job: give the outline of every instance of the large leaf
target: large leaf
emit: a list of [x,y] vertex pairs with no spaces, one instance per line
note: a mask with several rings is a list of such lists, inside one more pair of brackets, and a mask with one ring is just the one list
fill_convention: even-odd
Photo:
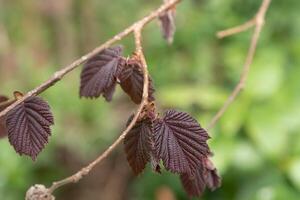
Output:
[[24,154],[32,157],[34,161],[36,157],[48,142],[48,138],[51,133],[50,126],[54,124],[54,120],[48,104],[43,100],[39,97],[30,97],[22,103],[17,106],[7,114],[6,124],[8,133],[8,137],[11,144],[14,148],[20,155]]
[[121,59],[122,49],[121,45],[116,47],[108,48],[104,50],[86,62],[81,73],[80,93],[80,97],[97,98],[101,95],[103,95],[107,101],[111,101],[115,88],[117,80],[118,74],[120,71],[120,63],[122,63],[122,57]]
[[[120,75],[120,84],[122,88],[131,98],[133,102],[137,104],[141,103],[143,92],[143,88],[144,80],[143,73],[142,71],[140,62],[134,59],[128,61],[121,74]],[[149,75],[149,82],[148,91],[149,95],[148,99],[149,101],[153,101],[154,100],[154,96],[153,95],[155,90],[154,89],[153,85],[152,80]]]
[[163,162],[166,169],[176,173],[183,173],[194,174],[198,166],[200,166],[204,158],[211,154],[208,146],[206,142],[209,138],[208,133],[200,126],[196,120],[186,113],[173,110],[168,110],[165,114],[164,118],[155,120],[154,126],[155,150],[158,157],[162,159]]
[[203,164],[198,167],[194,175],[191,175],[187,173],[181,174],[180,177],[183,187],[190,197],[200,197],[203,193],[206,187],[211,188],[209,189],[214,190],[219,187],[220,187],[221,183],[221,180],[217,173],[217,171],[212,162],[207,158],[203,159]]
[[[144,119],[144,120],[137,122],[134,126],[126,136],[124,140],[125,150],[128,162],[132,169],[135,174],[136,175],[140,174],[144,169],[146,165],[150,160],[153,149],[153,134],[152,121],[149,119]],[[130,118],[129,121],[131,121]]]

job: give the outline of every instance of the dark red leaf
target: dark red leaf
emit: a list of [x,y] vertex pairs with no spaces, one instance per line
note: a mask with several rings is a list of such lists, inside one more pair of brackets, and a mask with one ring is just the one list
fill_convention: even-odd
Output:
[[209,189],[214,190],[219,187],[220,187],[221,183],[221,180],[217,173],[217,171],[212,162],[207,158],[203,159],[203,164],[198,167],[195,174],[191,175],[187,173],[181,174],[180,177],[183,187],[190,197],[200,197],[203,193],[206,187],[211,188]]
[[54,124],[53,117],[49,107],[48,103],[39,97],[30,97],[22,103],[17,106],[7,114],[6,123],[9,141],[16,151],[20,155],[24,154],[32,157],[34,161],[36,157],[48,142],[48,138],[51,133],[50,126]]
[[0,118],[0,138],[2,138],[6,136],[7,136],[7,132],[5,124],[5,118],[1,117]]
[[221,186],[221,179],[218,174],[216,169],[212,170],[207,170],[206,173],[206,183],[208,187],[209,188],[213,191]]
[[[148,119],[144,119],[144,120],[137,122],[134,126],[129,132],[126,136],[124,140],[125,150],[128,162],[132,169],[135,175],[137,175],[141,173],[144,169],[146,165],[150,160],[153,148],[153,137],[152,139],[153,134],[152,121]],[[128,120],[131,121],[132,117]]]
[[[1,95],[0,96],[0,103],[7,101],[9,98],[5,96]],[[0,109],[1,109],[1,108],[0,107]]]
[[[6,108],[13,103],[14,103],[15,100],[10,101],[8,97],[0,95],[0,112],[1,112]],[[7,136],[7,132],[5,122],[5,116],[1,117],[0,118],[0,138]]]
[[111,101],[115,88],[118,75],[120,65],[122,58],[121,59],[122,49],[121,45],[116,47],[108,48],[104,50],[97,55],[92,58],[85,64],[81,73],[80,93],[80,97],[97,98],[101,95],[103,95],[107,101]]
[[[173,42],[174,35],[176,30],[175,21],[175,8],[174,8],[167,11],[161,15],[159,16],[159,20],[161,24],[161,28],[164,39],[170,44]],[[170,0],[166,0],[164,1],[168,1]]]
[[155,147],[156,155],[161,158],[166,169],[172,172],[177,173],[184,173],[193,174],[201,163],[203,158],[211,154],[208,146],[206,142],[209,138],[208,133],[200,126],[196,120],[186,113],[173,110],[168,110],[165,114],[164,118],[155,120],[154,127],[154,133]]
[[187,194],[191,197],[200,197],[203,193],[206,187],[205,176],[204,178],[203,172],[203,168],[201,165],[193,176],[192,176],[187,173],[181,174],[180,176],[181,182]]
[[[142,69],[141,69],[139,61],[133,59],[133,60],[128,61],[127,65],[124,68],[119,78],[120,80],[120,84],[122,88],[131,98],[134,103],[139,104],[141,103],[143,92],[143,87],[144,81]],[[148,99],[149,101],[153,101],[155,99],[153,95],[155,90],[154,89],[151,77],[149,75],[149,84],[148,89],[149,95]]]

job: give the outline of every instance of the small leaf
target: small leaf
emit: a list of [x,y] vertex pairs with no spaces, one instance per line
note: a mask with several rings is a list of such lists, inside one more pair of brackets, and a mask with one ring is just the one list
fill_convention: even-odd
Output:
[[[5,96],[0,95],[0,112],[2,112],[2,111],[16,101],[14,100],[10,100]],[[1,117],[0,118],[0,138],[7,136],[7,132],[5,122],[5,118],[6,120],[5,116]]]
[[[1,95],[0,96],[0,103],[2,103],[8,100],[9,98],[5,96]],[[1,108],[0,107],[0,109],[1,109]]]
[[203,164],[198,167],[195,174],[191,175],[187,173],[181,174],[180,177],[183,187],[190,197],[200,197],[203,193],[206,187],[210,188],[212,191],[221,186],[221,180],[217,173],[217,171],[212,162],[207,158],[205,158]]
[[[120,84],[122,88],[131,98],[134,103],[139,104],[140,104],[142,100],[143,90],[144,79],[143,74],[141,67],[140,61],[139,61],[135,59],[130,59],[127,63],[119,77],[120,81]],[[154,89],[151,77],[149,75],[149,83],[148,90],[149,96],[148,94],[148,99],[150,102],[154,100],[155,99],[153,95],[155,90]]]
[[[127,159],[135,175],[137,175],[141,173],[144,169],[146,165],[150,160],[151,156],[151,153],[153,149],[153,140],[152,136],[153,134],[152,121],[148,119],[144,119],[141,121],[137,122],[134,126],[125,137],[124,141],[126,156],[127,154]],[[129,121],[131,121],[133,117],[130,117]]]
[[14,102],[8,103],[10,102],[8,97],[0,95],[0,112],[1,112],[12,103]]
[[220,187],[221,183],[221,179],[217,173],[217,170],[212,162],[212,161],[207,158],[205,160],[205,167],[206,169],[205,174],[205,178],[207,186],[213,191],[219,187]]
[[30,156],[34,161],[37,156],[44,147],[47,142],[48,144],[48,138],[51,133],[50,126],[54,124],[53,117],[49,107],[48,103],[39,97],[30,97],[22,103],[17,106],[9,112],[7,116],[6,123],[8,134],[9,141],[16,151],[20,155],[24,154]]
[[[173,42],[174,36],[176,30],[175,21],[175,7],[165,12],[161,15],[160,14],[159,19],[161,26],[161,28],[164,39],[170,44],[174,43]],[[163,0],[166,1],[171,1],[169,0]]]
[[196,120],[186,113],[173,110],[168,110],[165,114],[164,118],[155,120],[154,125],[154,133],[155,149],[157,157],[161,158],[166,169],[174,173],[183,173],[194,174],[198,166],[202,164],[202,159],[211,154],[208,146],[206,142],[209,138],[208,133],[200,126]]
[[101,95],[103,95],[107,101],[111,101],[115,88],[118,75],[122,63],[122,56],[121,58],[122,50],[122,46],[115,46],[117,47],[108,48],[104,50],[97,55],[92,58],[85,64],[81,73],[80,93],[80,97],[97,98]]

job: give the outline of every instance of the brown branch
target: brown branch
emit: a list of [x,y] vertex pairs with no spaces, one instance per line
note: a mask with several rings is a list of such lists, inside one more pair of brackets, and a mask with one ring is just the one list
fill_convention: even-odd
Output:
[[[36,88],[32,90],[19,99],[0,113],[0,117],[4,116],[11,110],[16,106],[24,101],[31,96],[35,96],[41,93],[53,85],[60,80],[67,74],[80,65],[114,43],[122,39],[132,33],[134,34],[136,49],[136,54],[140,60],[144,79],[142,100],[134,115],[133,119],[127,127],[115,141],[102,154],[89,164],[74,174],[64,179],[59,181],[53,182],[52,186],[48,189],[41,185],[37,185],[33,186],[27,191],[26,196],[26,200],[32,199],[34,196],[38,195],[38,198],[42,198],[53,199],[52,193],[58,188],[67,184],[72,183],[76,183],[89,173],[95,166],[106,158],[121,142],[125,138],[126,134],[130,131],[137,121],[144,108],[148,103],[148,88],[149,82],[147,65],[145,57],[143,53],[142,44],[141,39],[142,41],[141,33],[144,26],[163,13],[177,5],[181,0],[169,0],[171,1],[164,2],[159,8],[152,12],[147,16],[133,24],[89,53],[83,56],[79,59],[75,61],[71,64],[58,71],[51,77],[46,81]],[[44,196],[40,195],[44,193]]]
[[141,25],[144,26],[156,18],[162,13],[168,10],[178,4],[181,0],[172,0],[163,4],[157,9],[152,12],[147,16],[136,22],[130,26],[101,45],[85,55],[80,58],[69,65],[54,73],[53,76],[34,89],[25,94],[23,97],[11,105],[1,112],[0,113],[0,117],[4,117],[7,113],[18,105],[23,102],[30,97],[35,96],[43,92],[47,89],[55,84],[59,81],[67,74],[82,64],[87,60],[94,56],[106,48],[119,41],[130,34],[131,33],[136,29],[136,27]]
[[[264,24],[265,19],[265,15],[268,9],[271,2],[271,0],[263,0],[263,1],[254,19],[250,20],[249,25],[251,21],[255,22],[254,26],[255,26],[254,32],[252,36],[250,46],[248,52],[239,81],[238,83],[229,97],[222,107],[216,114],[210,122],[207,129],[211,129],[216,123],[223,115],[230,105],[236,98],[241,91],[243,89],[247,79],[249,72],[255,53],[260,34]],[[219,32],[218,35],[220,34],[223,37],[238,33],[247,30],[247,25],[246,27],[245,24],[237,28],[230,29],[223,31]]]
[[[143,109],[148,103],[148,83],[149,85],[147,64],[143,52],[141,42],[141,33],[144,26],[164,12],[178,4],[182,0],[170,0],[163,3],[161,7],[149,14],[149,15],[138,21],[110,39],[106,42],[92,51],[54,74],[53,76],[36,88],[30,91],[10,106],[0,113],[0,117],[4,116],[16,106],[28,98],[40,94],[60,80],[67,74],[89,59],[108,47],[132,33],[134,34],[136,49],[136,54],[141,61],[144,80],[142,101],[137,110],[131,122],[112,145],[107,149],[95,160],[83,168],[73,175],[59,181],[53,183],[51,187],[46,190],[46,194],[52,197],[51,194],[58,188],[64,185],[77,182],[89,173],[92,169],[109,155],[121,142],[135,124],[143,110]],[[221,117],[243,88],[246,81],[255,52],[257,44],[264,22],[265,15],[271,1],[272,0],[264,0],[254,19],[251,20],[240,26],[220,32],[218,37],[224,37],[244,31],[255,25],[255,28],[248,53],[239,82],[223,106],[209,124],[208,129],[212,128],[219,119]],[[46,188],[42,187],[43,191]]]
[[95,160],[87,166],[83,168],[79,171],[73,175],[66,178],[60,181],[54,182],[50,188],[48,190],[49,194],[52,194],[54,190],[64,185],[71,183],[75,183],[77,182],[90,172],[93,168],[110,154],[120,143],[125,137],[126,135],[132,128],[135,124],[139,117],[145,105],[147,105],[148,101],[148,73],[146,61],[142,50],[141,39],[141,33],[142,29],[146,23],[143,22],[145,21],[142,21],[135,25],[134,33],[136,48],[136,55],[141,59],[143,74],[144,81],[143,86],[143,92],[142,101],[137,110],[137,111],[134,116],[133,119],[127,127],[121,134],[113,144],[106,150]]

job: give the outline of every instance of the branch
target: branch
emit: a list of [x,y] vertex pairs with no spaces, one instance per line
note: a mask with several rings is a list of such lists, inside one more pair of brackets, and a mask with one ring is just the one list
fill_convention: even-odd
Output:
[[234,28],[219,32],[217,35],[221,38],[234,34],[236,34],[246,30],[252,26],[255,26],[254,32],[252,36],[250,46],[248,52],[239,81],[238,83],[229,97],[222,107],[216,114],[210,122],[207,129],[211,129],[216,123],[223,115],[230,105],[233,102],[244,87],[248,76],[251,65],[252,64],[260,34],[264,24],[265,19],[265,15],[268,9],[271,2],[271,0],[263,0],[263,1],[257,13],[253,19],[240,26]]
[[[35,185],[28,190],[26,195],[26,199],[30,200],[35,194],[42,198],[45,196],[50,199],[54,199],[52,193],[58,188],[67,184],[72,183],[76,183],[89,173],[95,166],[106,158],[121,142],[125,137],[127,133],[131,130],[137,121],[144,108],[148,103],[148,96],[149,76],[148,69],[145,57],[143,52],[142,45],[142,38],[141,33],[144,26],[157,17],[162,13],[178,4],[182,0],[173,0],[166,2],[159,8],[141,20],[135,23],[126,29],[122,32],[118,34],[108,41],[88,54],[79,59],[70,65],[59,71],[55,73],[53,77],[35,89],[25,95],[22,99],[11,106],[7,109],[0,113],[0,116],[4,115],[10,110],[30,96],[36,95],[42,92],[53,85],[58,81],[66,74],[74,69],[85,61],[92,57],[115,42],[120,40],[131,33],[135,34],[134,35],[136,49],[135,54],[140,60],[143,73],[143,80],[144,78],[142,100],[137,110],[134,115],[133,119],[127,127],[109,148],[104,151],[101,155],[92,162],[85,167],[84,167],[76,173],[62,180],[53,183],[51,187],[47,189],[43,186],[39,185]],[[40,195],[43,194],[44,196]]]
[[60,181],[54,182],[50,188],[48,190],[50,194],[52,194],[54,190],[60,187],[69,183],[75,183],[77,182],[90,172],[93,168],[110,154],[120,143],[125,137],[126,135],[132,128],[135,124],[139,117],[145,105],[146,106],[148,102],[148,73],[147,66],[144,55],[142,50],[141,41],[141,33],[143,26],[144,28],[145,23],[141,22],[135,26],[134,33],[136,48],[136,55],[141,59],[143,74],[144,81],[143,86],[143,92],[142,101],[137,110],[132,121],[131,122],[114,143],[106,150],[95,160],[87,166],[83,168],[79,171],[73,175],[66,178]]
[[107,48],[116,42],[120,41],[131,33],[136,29],[136,27],[141,25],[144,26],[156,18],[162,13],[168,10],[178,4],[181,0],[172,0],[163,4],[157,9],[152,12],[147,16],[136,22],[118,34],[114,36],[101,45],[85,55],[80,58],[69,65],[54,73],[53,76],[34,89],[30,91],[21,98],[1,112],[0,113],[0,118],[6,115],[9,111],[13,109],[18,105],[23,102],[30,97],[35,96],[43,92],[55,84],[59,81],[67,74],[82,64],[87,60],[91,58],[103,50]]

